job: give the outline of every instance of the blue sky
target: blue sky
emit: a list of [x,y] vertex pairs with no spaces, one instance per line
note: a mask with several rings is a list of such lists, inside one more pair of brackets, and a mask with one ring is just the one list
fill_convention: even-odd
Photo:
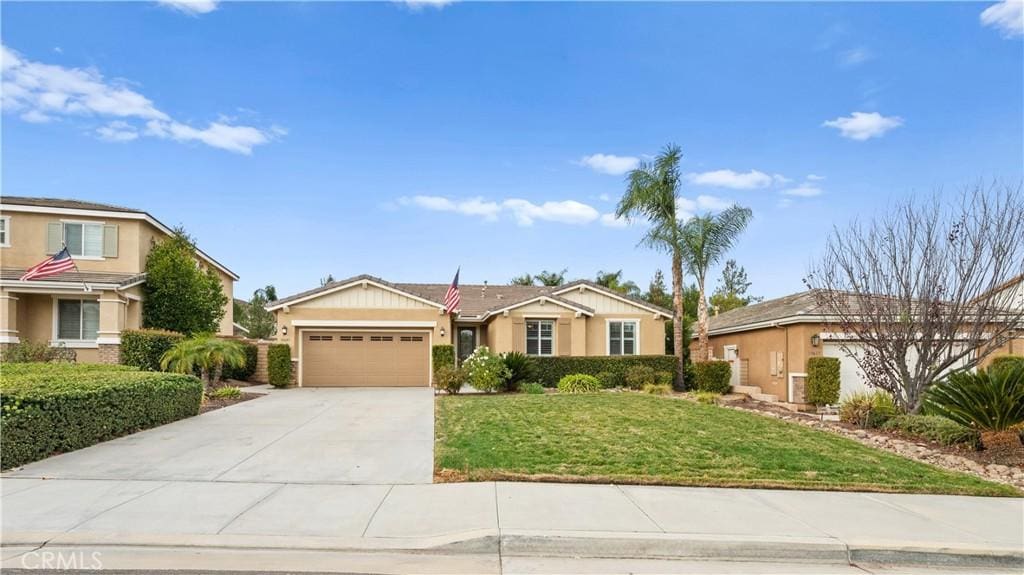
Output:
[[2,182],[3,194],[77,198],[143,208],[168,224],[183,224],[207,251],[241,275],[237,296],[270,282],[284,295],[317,285],[319,277],[370,273],[395,281],[448,282],[459,264],[464,282],[502,283],[523,272],[568,268],[570,279],[618,269],[645,288],[656,267],[668,271],[668,258],[636,247],[644,226],[622,225],[609,216],[623,188],[623,171],[674,141],[685,151],[684,208],[697,212],[736,202],[754,209],[755,219],[731,256],[747,269],[756,295],[779,296],[802,289],[801,278],[831,227],[882,211],[894,198],[996,179],[1015,183],[1024,178],[1024,58],[1019,0],[996,3],[802,4],[459,3],[435,5],[392,3],[219,3],[205,0],[185,7],[154,3],[7,3],[3,4],[4,90]]

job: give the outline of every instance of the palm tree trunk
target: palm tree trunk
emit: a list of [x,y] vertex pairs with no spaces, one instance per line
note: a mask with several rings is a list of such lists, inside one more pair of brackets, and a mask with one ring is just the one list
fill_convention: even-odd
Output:
[[697,308],[698,320],[698,351],[697,355],[699,361],[707,361],[711,359],[711,351],[709,348],[708,325],[708,311],[705,296],[705,283],[704,278],[698,278],[699,296]]
[[678,248],[674,248],[672,255],[673,314],[673,335],[674,353],[677,359],[678,372],[676,378],[676,388],[682,390],[686,390],[686,382],[684,376],[683,306],[682,256]]

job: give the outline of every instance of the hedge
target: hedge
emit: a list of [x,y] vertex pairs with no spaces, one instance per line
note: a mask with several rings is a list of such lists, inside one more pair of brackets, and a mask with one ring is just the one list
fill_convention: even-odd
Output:
[[675,376],[677,369],[676,357],[669,355],[638,355],[634,356],[533,356],[538,380],[546,387],[555,387],[561,378],[568,375],[581,373],[596,376],[604,372],[622,381],[630,368],[637,365],[646,365],[656,370],[670,373]]
[[110,439],[199,414],[203,384],[191,375],[145,372],[130,367],[90,364],[26,364],[17,366],[5,365],[0,378],[0,434],[3,438],[0,448],[0,468],[9,469],[59,453],[76,450]]
[[728,393],[731,389],[731,366],[728,361],[714,360],[715,361],[694,362],[694,377],[693,386],[696,390],[701,391],[723,394]]
[[449,344],[442,344],[432,346],[432,368],[435,375],[441,367],[454,367],[456,364],[454,346]]
[[243,351],[245,355],[245,364],[241,367],[237,368],[225,365],[222,374],[222,379],[232,379],[242,381],[249,381],[255,372],[256,368],[258,351],[257,345],[247,342],[242,341],[238,342],[243,346]]
[[805,399],[808,403],[816,405],[826,405],[835,404],[839,401],[840,393],[840,362],[838,358],[816,356],[808,358],[806,367],[807,375],[805,387]]
[[120,357],[120,363],[124,365],[133,366],[145,371],[161,371],[160,362],[162,355],[177,343],[186,337],[182,334],[171,331],[152,329],[143,329],[139,330],[125,330],[121,332]]
[[269,383],[276,387],[285,387],[291,384],[292,378],[292,366],[290,345],[286,344],[270,344],[267,351],[268,373]]
[[1010,367],[1019,363],[1024,365],[1024,356],[1018,355],[1004,355],[995,357],[992,360],[989,367],[991,369],[998,369],[1002,367]]

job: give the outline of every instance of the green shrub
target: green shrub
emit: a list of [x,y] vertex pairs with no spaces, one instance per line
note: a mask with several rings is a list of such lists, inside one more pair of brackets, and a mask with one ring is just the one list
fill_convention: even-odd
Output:
[[840,402],[839,411],[840,420],[847,423],[857,425],[863,428],[875,428],[883,424],[897,414],[897,409],[891,395],[881,390],[876,390],[872,392],[858,392],[850,394]]
[[0,434],[3,438],[0,448],[0,466],[6,469],[18,466],[58,453],[72,451],[120,436],[198,414],[202,397],[202,383],[191,375],[145,372],[130,367],[88,364],[24,364],[24,366],[5,366],[0,375]]
[[805,400],[809,403],[816,405],[830,405],[838,402],[840,393],[840,362],[839,358],[823,357],[810,357],[807,361],[807,375],[805,389]]
[[458,394],[467,380],[467,375],[463,369],[452,365],[444,365],[434,371],[434,387],[451,395]]
[[291,384],[292,372],[291,352],[289,344],[269,344],[267,352],[267,363],[269,383],[276,387],[286,387]]
[[533,357],[537,370],[537,377],[540,382],[547,387],[555,387],[560,379],[566,375],[582,373],[595,376],[603,372],[611,373],[620,378],[624,378],[628,370],[634,365],[646,365],[657,371],[663,371],[669,373],[672,378],[676,372],[676,361],[673,355],[640,355],[638,356],[553,356]]
[[557,384],[558,393],[568,393],[572,394],[579,393],[591,393],[600,391],[602,387],[601,383],[596,377],[586,374],[570,374],[561,378]]
[[3,352],[3,361],[7,363],[24,363],[47,362],[53,361],[55,357],[54,352],[56,348],[51,347],[45,342],[35,342],[27,340],[23,340],[18,343],[9,345]]
[[646,386],[652,385],[656,385],[658,381],[657,371],[652,367],[648,365],[639,364],[630,367],[627,369],[623,378],[626,386],[630,389],[639,390]]
[[447,366],[452,367],[456,366],[454,346],[449,344],[432,345],[432,366],[435,373],[441,368]]
[[642,387],[642,392],[647,394],[660,395],[668,395],[672,393],[672,388],[670,384],[663,384],[647,384]]
[[1024,356],[1018,355],[1005,355],[1003,356],[998,356],[992,359],[988,369],[999,369],[1005,367],[1011,367],[1017,365],[1024,365]]
[[242,393],[240,388],[236,386],[223,386],[225,387],[220,387],[212,391],[208,396],[214,399],[237,399],[241,397]]
[[177,343],[183,340],[185,336],[176,332],[152,329],[144,329],[140,330],[125,330],[121,332],[120,355],[120,363],[124,365],[133,366],[145,371],[161,371],[160,364],[161,357]]
[[244,365],[240,367],[236,367],[229,365],[225,365],[222,374],[222,379],[231,379],[241,381],[250,381],[250,378],[255,374],[258,352],[258,346],[254,344],[246,342],[239,342],[243,347],[243,352],[245,356],[245,361]]
[[731,367],[729,362],[725,361],[716,360],[712,361],[698,362],[694,363],[694,378],[693,387],[700,391],[708,391],[721,394],[728,393],[731,389]]
[[699,403],[712,405],[717,404],[718,400],[722,395],[714,392],[706,391],[698,391],[693,393],[694,399]]
[[623,387],[625,386],[625,380],[623,376],[614,372],[603,371],[595,375],[601,383],[603,388],[608,389]]
[[896,431],[911,436],[937,442],[943,445],[965,444],[976,445],[979,440],[977,431],[971,429],[944,417],[933,415],[919,415],[908,414],[895,416],[882,424],[881,429],[888,431]]
[[470,356],[464,360],[462,368],[466,371],[469,384],[477,390],[489,393],[502,389],[510,374],[501,356],[493,353],[485,345],[476,348]]
[[1024,363],[1015,365],[1010,361],[998,366],[993,366],[986,370],[953,373],[929,389],[924,398],[929,413],[945,417],[962,425],[971,427],[984,432],[998,432],[1008,430],[1024,423]]
[[545,390],[544,386],[539,383],[535,382],[528,382],[520,385],[520,392],[527,394],[544,394]]
[[510,374],[505,383],[505,391],[510,392],[517,392],[520,384],[528,381],[532,381],[536,379],[536,367],[532,358],[520,352],[513,351],[502,354],[503,361]]

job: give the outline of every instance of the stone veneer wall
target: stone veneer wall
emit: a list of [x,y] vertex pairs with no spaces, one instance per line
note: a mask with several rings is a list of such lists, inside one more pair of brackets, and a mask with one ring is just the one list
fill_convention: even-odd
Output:
[[98,347],[98,362],[105,364],[120,364],[120,344],[100,344]]

